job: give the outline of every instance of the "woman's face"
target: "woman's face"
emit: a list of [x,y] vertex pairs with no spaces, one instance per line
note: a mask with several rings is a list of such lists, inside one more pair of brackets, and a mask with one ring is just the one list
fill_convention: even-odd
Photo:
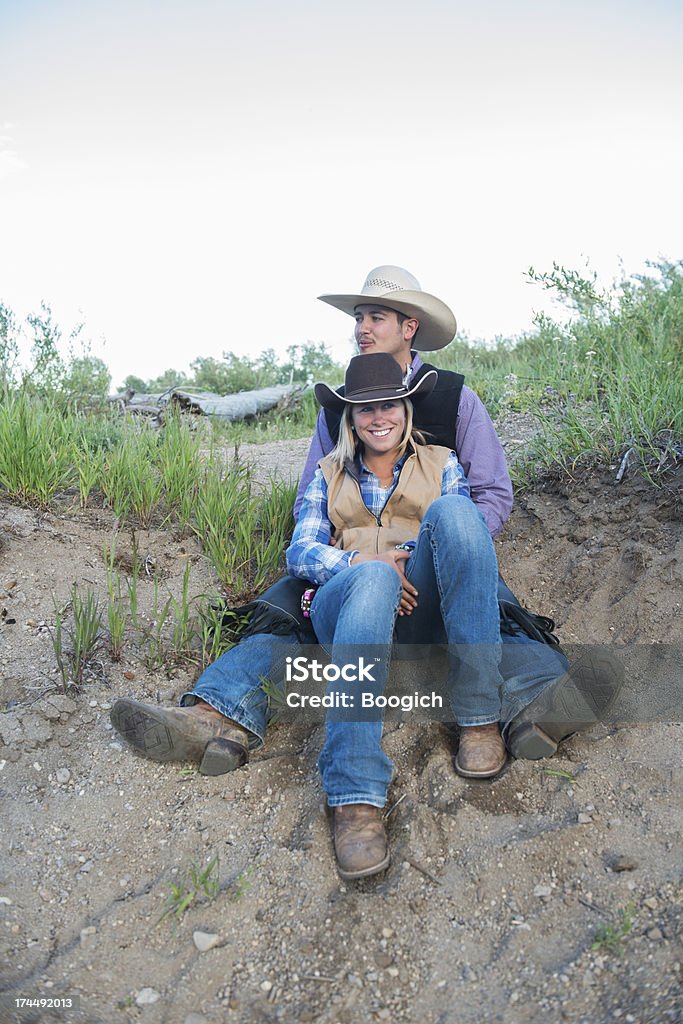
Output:
[[358,438],[369,452],[379,454],[390,452],[399,447],[403,437],[406,421],[406,408],[403,400],[397,399],[381,402],[375,402],[362,405],[354,405],[351,412],[352,422]]

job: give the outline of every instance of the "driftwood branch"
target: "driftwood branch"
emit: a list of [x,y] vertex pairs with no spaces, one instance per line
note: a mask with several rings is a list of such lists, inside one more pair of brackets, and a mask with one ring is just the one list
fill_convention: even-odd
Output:
[[249,419],[275,408],[289,406],[304,390],[299,386],[281,385],[223,396],[205,392],[195,392],[174,388],[159,394],[145,394],[128,391],[118,395],[109,396],[109,402],[118,404],[124,411],[161,418],[165,409],[171,405],[195,415],[210,415],[226,421]]

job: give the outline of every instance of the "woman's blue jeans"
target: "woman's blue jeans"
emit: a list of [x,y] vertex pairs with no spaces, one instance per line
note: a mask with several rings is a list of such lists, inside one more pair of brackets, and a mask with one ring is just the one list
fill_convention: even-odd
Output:
[[[276,681],[283,679],[285,658],[302,653],[296,638],[257,634],[244,639],[205,670],[193,691],[182,695],[181,704],[189,704],[199,697],[250,731],[252,749],[264,742],[269,715],[268,699],[262,685],[265,679]],[[520,712],[548,687],[561,682],[567,667],[567,660],[553,648],[531,639],[516,625],[514,635],[503,635],[502,655],[498,668],[502,680],[499,717],[504,730]],[[408,574],[419,591],[417,608],[411,616],[397,617],[396,640],[402,644],[425,642],[426,636],[420,634],[419,623],[429,609],[441,600],[438,585],[426,586],[413,575],[420,568],[416,556],[429,562],[429,553],[422,541],[407,564]],[[386,758],[376,795],[371,802],[381,806],[392,769]],[[490,542],[482,520],[480,529],[468,520],[460,525],[474,540],[478,537]],[[476,688],[470,693],[456,677],[455,688],[465,702],[476,696]],[[344,798],[353,790],[340,791],[338,795],[329,794],[330,802],[355,802]],[[358,570],[373,563],[362,563],[354,569],[342,572],[335,579],[346,576],[350,581]],[[467,498],[452,496],[458,502],[467,504],[479,521],[479,514]],[[382,563],[374,563],[388,569],[391,587],[398,578],[394,570]],[[438,609],[433,624],[446,630]],[[495,711],[489,717],[483,710],[479,720],[495,720]],[[332,580],[316,594],[315,605]],[[384,757],[378,742],[375,746],[375,756]],[[462,722],[469,709],[466,704],[460,711]],[[460,511],[460,504],[454,504],[452,515]],[[480,608],[475,618],[482,618]],[[498,611],[496,606],[495,619],[497,624]],[[465,547],[460,551],[464,559]],[[474,652],[474,643],[468,646]]]
[[[434,501],[425,514],[414,551],[406,565],[405,575],[418,591],[418,604],[410,616],[398,616],[402,587],[398,573],[384,561],[367,561],[338,574],[316,592],[310,615],[319,641],[331,651],[331,663],[341,668],[344,664],[357,665],[362,655],[373,664],[373,693],[383,693],[388,674],[392,644],[448,644],[449,660],[448,691],[454,718],[460,726],[489,724],[500,720],[502,680],[498,670],[501,648],[497,594],[498,571],[494,547],[481,515],[469,498],[450,494]],[[382,714],[362,716],[355,713],[330,711],[327,716],[326,739],[319,762],[329,806],[360,802],[383,806],[394,766],[381,748]],[[337,681],[329,689],[341,689]],[[356,684],[357,691],[366,684]]]

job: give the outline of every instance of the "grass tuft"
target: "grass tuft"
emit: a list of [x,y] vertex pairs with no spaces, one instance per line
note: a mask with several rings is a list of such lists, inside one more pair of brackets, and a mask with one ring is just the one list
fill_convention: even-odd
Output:
[[181,920],[185,912],[195,903],[211,903],[216,898],[219,887],[219,859],[216,854],[203,869],[193,861],[188,871],[178,883],[169,883],[169,891],[163,911],[157,923],[161,923],[165,918],[172,914],[177,921]]

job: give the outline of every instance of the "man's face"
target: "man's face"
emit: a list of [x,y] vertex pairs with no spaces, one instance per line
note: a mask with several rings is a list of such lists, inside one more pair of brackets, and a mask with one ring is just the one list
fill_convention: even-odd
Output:
[[417,319],[409,318],[400,323],[396,311],[378,305],[365,304],[355,307],[355,338],[360,354],[384,352],[393,356],[403,369],[410,361],[410,345],[419,325]]

